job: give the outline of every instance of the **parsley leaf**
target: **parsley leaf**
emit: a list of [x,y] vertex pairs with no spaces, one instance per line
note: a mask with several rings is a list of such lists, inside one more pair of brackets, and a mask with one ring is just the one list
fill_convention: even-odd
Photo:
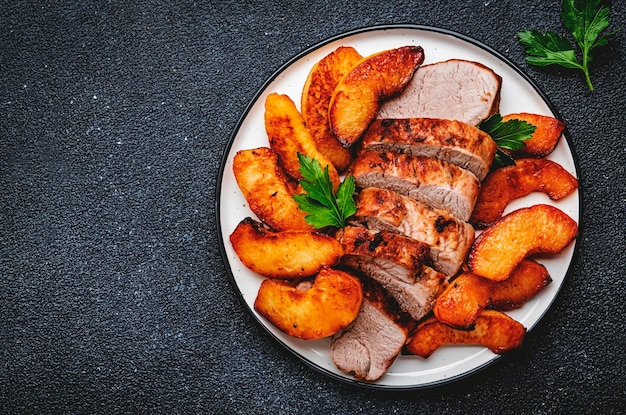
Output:
[[518,34],[520,42],[527,46],[527,53],[532,56],[526,57],[527,62],[533,65],[540,66],[547,66],[553,64],[561,65],[567,68],[576,69],[583,69],[581,65],[577,62],[575,52],[570,41],[566,38],[560,36],[553,32],[549,32],[542,34],[535,30],[519,32]]
[[601,35],[610,25],[610,7],[602,4],[601,0],[563,0],[562,6],[561,17],[565,26],[573,36],[581,52],[583,62],[579,62],[572,44],[568,39],[550,31],[542,34],[534,30],[529,30],[518,32],[519,40],[526,48],[528,56],[526,60],[529,64],[539,66],[546,66],[554,64],[567,68],[580,70],[584,73],[585,79],[590,90],[594,90],[589,73],[589,64],[592,59],[592,52],[595,48],[606,45],[609,39],[616,31]]
[[509,119],[503,123],[501,114],[494,114],[481,122],[478,127],[483,131],[490,135],[497,145],[497,149],[494,161],[497,166],[501,166],[514,165],[515,163],[509,152],[521,149],[525,146],[525,141],[531,138],[537,127],[519,119]]
[[298,153],[298,158],[300,165],[300,171],[303,177],[300,183],[307,193],[292,196],[301,209],[309,214],[304,219],[315,228],[320,229],[328,226],[332,226],[341,228],[346,226],[346,219],[356,213],[356,207],[353,196],[355,189],[354,177],[349,176],[340,184],[335,195],[333,185],[330,179],[327,166],[322,170],[319,161],[302,154]]

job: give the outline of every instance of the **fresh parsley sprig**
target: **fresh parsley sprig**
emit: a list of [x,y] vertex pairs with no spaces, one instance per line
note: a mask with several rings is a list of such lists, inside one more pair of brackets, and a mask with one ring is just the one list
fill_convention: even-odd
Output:
[[562,6],[561,17],[565,26],[572,35],[580,49],[582,57],[582,62],[578,61],[575,50],[570,40],[554,32],[550,31],[543,34],[535,30],[529,30],[518,32],[519,41],[526,47],[528,55],[526,60],[529,64],[539,66],[546,66],[554,64],[568,68],[581,70],[584,74],[587,85],[590,90],[594,89],[589,72],[589,64],[592,60],[592,51],[597,48],[606,45],[615,31],[601,35],[609,26],[610,7],[602,4],[602,0],[563,0]]
[[519,150],[525,146],[525,141],[531,138],[537,127],[519,119],[509,119],[503,123],[501,114],[494,114],[479,124],[480,129],[490,135],[497,145],[497,149],[494,161],[497,166],[515,165],[515,162],[511,156],[506,150],[511,151]]
[[305,219],[309,224],[318,229],[330,226],[341,228],[346,227],[346,220],[357,211],[353,196],[355,189],[354,176],[348,176],[338,187],[336,195],[333,189],[333,185],[329,177],[328,166],[322,169],[319,161],[302,154],[298,153],[298,158],[300,165],[300,171],[303,177],[300,183],[307,193],[292,196],[299,205],[300,209],[308,213]]

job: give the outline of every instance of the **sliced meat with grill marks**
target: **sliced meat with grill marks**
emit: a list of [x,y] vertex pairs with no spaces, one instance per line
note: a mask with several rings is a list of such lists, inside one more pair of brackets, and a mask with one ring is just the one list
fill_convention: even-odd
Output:
[[385,231],[380,232],[369,230],[363,227],[348,226],[336,232],[336,238],[345,248],[345,254],[363,257],[383,268],[400,280],[409,283],[414,283],[419,276],[422,266],[429,257],[429,247],[423,243],[399,234]]
[[[342,263],[358,271],[377,282],[395,299],[401,309],[417,321],[433,309],[437,297],[446,279],[445,275],[423,265],[423,261],[407,261],[406,253],[411,252],[423,244],[410,238],[402,237],[390,239],[391,233],[385,231],[375,232],[362,227],[355,227],[348,226],[343,230],[340,240],[345,249],[345,253],[342,259]],[[388,244],[382,243],[377,245],[376,254],[372,255],[371,251],[362,247],[380,240],[394,241]],[[398,249],[398,245],[404,245],[403,249]],[[404,253],[396,256],[396,252]]]
[[383,103],[379,109],[377,118],[415,118],[419,117],[442,118],[457,120],[476,125],[493,114],[499,111],[502,78],[491,69],[477,62],[458,59],[453,59],[421,66],[401,94]]
[[469,224],[457,219],[445,210],[433,208],[415,200],[386,189],[372,188],[361,189],[356,201],[357,211],[351,222],[360,224],[370,229],[390,231],[399,233],[429,245],[430,261],[434,269],[449,277],[456,274],[464,261],[474,239],[475,233],[474,228]]
[[364,294],[364,300],[360,311],[357,317],[350,325],[333,336],[331,342],[329,353],[333,361],[338,368],[360,380],[374,381],[382,377],[400,353],[408,338],[408,334],[415,326],[415,322],[408,316],[398,310],[397,305],[380,286],[372,281],[363,282]]
[[377,152],[367,151],[360,154],[355,160],[351,168],[351,173],[354,177],[358,188],[376,187],[391,190],[424,203],[434,208],[447,210],[455,217],[464,221],[469,220],[479,192],[479,181],[473,173],[447,162],[430,157],[416,156],[391,152]]
[[487,133],[472,125],[455,120],[428,118],[405,118],[403,119],[377,119],[370,126],[363,137],[361,146],[363,150],[386,151],[393,151],[413,155],[434,157],[449,162],[472,172],[481,180],[485,178],[492,164],[497,147],[496,143]]
[[440,273],[429,267],[424,265],[421,270],[417,280],[412,283],[408,283],[395,277],[395,275],[387,268],[381,266],[377,263],[362,256],[354,255],[346,255],[342,262],[352,268],[362,273],[373,280],[381,284],[391,297],[393,297],[398,304],[401,310],[407,313],[415,320],[419,320],[428,314],[434,307],[438,296],[443,290],[446,278],[444,274]]

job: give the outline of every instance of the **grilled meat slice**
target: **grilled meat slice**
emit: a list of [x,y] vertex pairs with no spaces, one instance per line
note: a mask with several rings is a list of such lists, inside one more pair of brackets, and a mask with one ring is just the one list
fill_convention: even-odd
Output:
[[379,232],[370,230],[363,227],[347,226],[337,232],[336,237],[344,247],[345,254],[343,258],[351,256],[358,256],[364,258],[382,268],[386,269],[391,274],[395,275],[398,279],[408,283],[414,283],[418,277],[422,266],[429,256],[429,249],[426,244],[395,233],[384,231]]
[[469,221],[479,190],[479,181],[473,173],[447,162],[429,157],[408,155],[390,152],[376,152],[366,151],[359,155],[351,168],[351,173],[354,177],[357,186],[361,188],[374,187],[388,189],[422,202],[434,208],[447,210],[455,217],[464,221]]
[[381,284],[391,297],[393,297],[398,304],[399,308],[417,321],[421,319],[429,313],[434,308],[438,295],[444,290],[446,278],[445,275],[429,267],[424,265],[417,275],[417,279],[414,283],[409,283],[398,278],[394,275],[392,271],[367,257],[355,255],[346,255],[341,262],[362,273],[373,280]]
[[408,333],[415,327],[415,323],[405,314],[399,312],[394,302],[380,286],[372,281],[364,282],[364,300],[357,318],[347,327],[336,334],[332,338],[329,352],[333,361],[338,368],[346,373],[353,374],[355,378],[370,381],[374,381],[384,375],[401,351],[408,338]]
[[[409,238],[385,231],[375,232],[362,227],[356,227],[348,226],[342,231],[340,239],[345,251],[342,263],[360,272],[371,279],[381,284],[385,289],[395,300],[401,309],[417,321],[432,310],[446,276],[423,264],[424,244]],[[415,250],[421,258],[416,258],[411,255]],[[377,245],[375,250],[368,249],[371,244]]]
[[460,59],[453,59],[446,61],[422,66],[415,73],[412,79],[401,94],[381,105],[377,117],[382,118],[409,118],[424,117],[453,119],[476,125],[493,114],[499,112],[500,96],[502,78],[491,69],[479,63]]
[[414,155],[434,157],[449,162],[472,172],[481,180],[487,175],[493,161],[497,146],[493,139],[486,133],[472,125],[455,120],[428,118],[406,118],[404,119],[377,119],[370,126],[363,137],[362,146],[363,150],[386,151],[394,151]]
[[430,261],[434,268],[449,277],[457,273],[466,257],[475,235],[474,228],[469,224],[453,217],[448,211],[432,208],[422,203],[389,190],[376,188],[366,188],[361,191],[356,200],[357,208],[353,221],[374,230],[385,230],[399,233],[429,245]]

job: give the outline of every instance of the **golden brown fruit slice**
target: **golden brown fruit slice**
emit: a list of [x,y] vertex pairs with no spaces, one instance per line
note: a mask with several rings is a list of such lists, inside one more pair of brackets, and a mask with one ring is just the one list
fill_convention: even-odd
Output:
[[544,266],[532,260],[525,259],[514,269],[510,278],[504,281],[494,282],[492,287],[490,303],[490,307],[502,311],[519,308],[536,295],[552,282],[552,279]]
[[377,53],[365,58],[359,63],[339,82],[332,96],[329,108],[329,119],[332,131],[339,141],[346,147],[353,145],[360,137],[375,117],[382,101],[401,92],[411,79],[414,73],[424,60],[424,53],[422,48],[418,46],[405,46]]
[[340,182],[338,172],[329,160],[318,151],[315,143],[300,113],[297,109],[294,102],[286,95],[272,93],[267,96],[265,103],[265,126],[271,148],[278,154],[280,164],[289,175],[296,179],[303,179],[300,170],[300,165],[297,155],[299,153],[318,160],[322,168],[328,166],[330,178],[336,190]]
[[255,149],[243,150],[236,153],[233,162],[233,171],[238,184],[252,212],[264,223],[275,230],[286,230],[290,229],[303,230],[313,230],[312,226],[306,222],[305,217],[307,213],[299,209],[298,203],[291,196],[298,192],[295,182],[290,182],[279,165],[277,156],[270,148],[263,147]]
[[431,317],[421,322],[410,340],[403,350],[404,354],[412,354],[426,358],[430,356],[435,350],[444,345],[453,344],[482,345],[489,348],[494,353],[501,354],[520,346],[526,332],[525,326],[503,313],[495,310],[482,310],[477,317],[474,327],[470,330],[465,330],[452,327]]
[[578,226],[576,222],[566,214],[554,206],[540,204],[516,210],[503,217],[493,225],[481,233],[474,242],[469,254],[468,264],[471,272],[492,280],[500,281],[507,279],[519,262],[527,256],[534,253],[558,253],[573,241],[577,234]]
[[244,218],[229,237],[235,251],[244,265],[256,273],[270,277],[286,279],[294,279],[317,274],[323,267],[336,265],[344,252],[342,245],[334,238],[328,235],[317,232],[290,230],[278,232],[272,232],[263,227],[262,223],[256,221],[251,218]]
[[357,317],[363,300],[363,291],[359,279],[345,272],[328,268],[324,268],[320,271],[311,287],[298,288],[291,285],[285,281],[269,279],[263,280],[253,307],[280,330],[291,336],[307,340],[323,338],[334,334],[348,325]]
[[518,150],[513,153],[513,157],[543,157],[548,155],[555,149],[566,125],[562,121],[552,117],[537,114],[525,113],[508,114],[503,116],[503,121],[507,121],[511,119],[519,119],[535,126],[536,130],[530,139],[525,141],[525,145],[522,149]]
[[509,279],[502,281],[492,281],[468,272],[463,273],[453,280],[442,294],[438,297],[433,311],[438,320],[455,327],[464,328],[471,327],[482,309],[489,307],[499,310],[507,310],[520,307],[538,293],[552,281],[545,267],[532,260],[523,260],[513,271]]
[[315,64],[309,73],[302,92],[301,105],[302,116],[316,144],[318,150],[330,160],[339,172],[348,168],[353,156],[351,149],[345,148],[336,138],[332,132],[328,118],[328,111],[332,95],[339,81],[363,58],[353,47],[341,46]]
[[502,167],[490,173],[482,184],[470,222],[478,228],[484,228],[492,224],[500,218],[507,205],[513,200],[526,195],[534,191],[540,191],[545,193],[553,200],[558,200],[572,193],[578,186],[578,180],[557,163],[547,159],[524,158],[516,161],[516,165]]

